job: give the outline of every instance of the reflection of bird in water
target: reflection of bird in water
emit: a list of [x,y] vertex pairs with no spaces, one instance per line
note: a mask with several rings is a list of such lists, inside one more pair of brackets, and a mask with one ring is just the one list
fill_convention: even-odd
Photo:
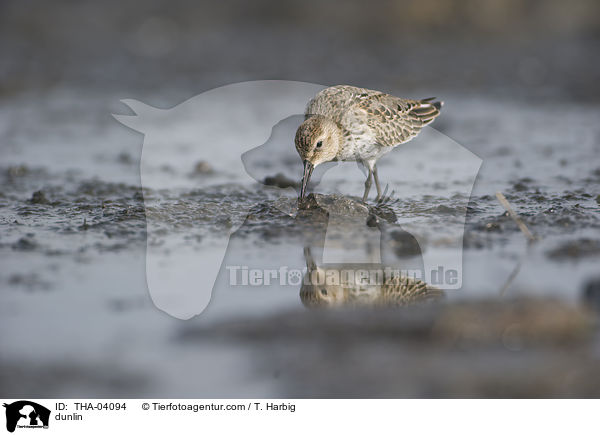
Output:
[[[311,308],[316,307],[367,306],[391,307],[404,306],[438,300],[445,296],[442,291],[420,280],[402,275],[384,276],[381,281],[376,283],[364,282],[357,282],[356,276],[351,273],[342,266],[338,268],[324,268],[317,266],[312,256],[310,248],[306,247],[304,253],[307,265],[307,273],[300,290],[300,299],[304,305]],[[356,272],[360,268],[354,268]]]
[[305,112],[306,119],[297,130],[295,138],[295,145],[304,165],[304,169],[300,197],[304,197],[307,184],[314,168],[321,163],[331,161],[357,161],[362,163],[368,171],[363,198],[365,202],[374,178],[377,191],[377,200],[381,199],[382,193],[377,171],[376,163],[378,159],[398,145],[409,141],[417,135],[423,127],[430,123],[439,115],[443,103],[435,101],[431,98],[420,100],[403,99],[377,91],[345,85],[339,85],[322,90],[309,102]]

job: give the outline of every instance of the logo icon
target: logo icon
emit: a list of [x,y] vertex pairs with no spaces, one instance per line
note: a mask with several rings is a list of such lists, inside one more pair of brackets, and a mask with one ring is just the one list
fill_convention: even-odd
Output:
[[14,432],[16,428],[48,428],[50,415],[50,410],[43,406],[31,401],[22,400],[7,404],[2,404],[6,409],[6,427],[9,432]]

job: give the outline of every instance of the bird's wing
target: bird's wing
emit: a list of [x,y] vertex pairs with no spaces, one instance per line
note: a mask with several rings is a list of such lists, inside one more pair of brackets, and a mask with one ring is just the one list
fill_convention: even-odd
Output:
[[406,142],[415,137],[424,126],[430,123],[439,115],[443,103],[434,101],[434,97],[421,100],[404,99],[377,91],[346,85],[337,85],[322,90],[308,103],[305,113],[306,117],[314,115],[323,115],[339,123],[348,131],[362,130],[364,124],[371,128],[378,143],[383,146],[392,146]]
[[382,93],[377,91],[346,85],[337,85],[321,90],[314,98],[310,100],[306,108],[305,113],[306,117],[314,115],[321,115],[326,116],[335,121],[340,122],[343,116],[351,109],[357,106],[361,101],[375,96]]
[[443,103],[434,101],[434,98],[419,100],[404,99],[385,94],[380,93],[361,99],[357,104],[357,108],[363,112],[363,121],[372,129],[379,144],[383,146],[394,146],[408,141],[416,136],[424,126],[430,123],[439,115]]

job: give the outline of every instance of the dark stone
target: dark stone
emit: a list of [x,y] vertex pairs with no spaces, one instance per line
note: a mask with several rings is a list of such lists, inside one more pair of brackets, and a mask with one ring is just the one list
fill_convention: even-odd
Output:
[[585,304],[597,311],[600,311],[600,277],[588,281],[584,288],[582,297]]
[[274,176],[269,176],[265,177],[263,183],[268,186],[273,186],[281,188],[289,188],[287,187],[297,188],[299,185],[299,183],[295,181],[290,179],[281,173],[279,173]]
[[30,251],[34,250],[37,246],[37,243],[31,239],[26,237],[23,237],[20,239],[12,245],[13,250],[26,251]]
[[49,202],[44,193],[40,190],[35,192],[34,192],[31,198],[30,202],[36,204],[49,204]]
[[600,241],[584,238],[567,242],[562,244],[556,248],[548,251],[546,255],[553,260],[559,260],[578,259],[600,255]]
[[401,258],[406,257],[421,255],[421,249],[419,244],[415,237],[409,233],[405,231],[391,231],[390,235],[396,255]]

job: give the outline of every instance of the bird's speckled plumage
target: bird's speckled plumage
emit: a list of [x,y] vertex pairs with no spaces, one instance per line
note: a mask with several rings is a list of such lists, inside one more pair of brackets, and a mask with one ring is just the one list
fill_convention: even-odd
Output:
[[395,146],[408,141],[415,137],[424,126],[432,122],[440,113],[441,103],[430,101],[433,99],[419,100],[404,99],[377,91],[345,85],[339,85],[324,89],[315,96],[308,104],[305,112],[306,118],[316,115],[321,115],[330,119],[340,125],[344,139],[343,149],[338,153],[339,160],[355,160],[353,154],[344,149],[367,142],[386,148]]
[[406,277],[396,277],[378,285],[367,286],[347,285],[303,285],[300,292],[300,298],[304,305],[308,307],[376,306],[381,307],[397,307],[438,301],[445,296],[441,290],[428,286],[425,282]]
[[[383,277],[381,283],[357,282],[355,275],[349,274],[347,269],[340,270],[320,267],[315,264],[310,248],[305,248],[304,254],[307,264],[307,273],[308,279],[304,278],[300,291],[300,298],[304,305],[308,307],[372,306],[387,307],[396,307],[438,301],[444,298],[444,294],[442,290],[432,286],[421,280],[405,276],[393,275]],[[328,283],[328,276],[340,277],[341,282]]]
[[326,161],[338,160],[345,161],[361,161],[369,170],[369,176],[365,185],[365,198],[368,193],[369,181],[373,172],[380,196],[380,190],[375,165],[378,158],[400,144],[407,142],[416,136],[424,126],[432,122],[439,114],[443,103],[434,101],[430,98],[419,100],[404,99],[377,91],[345,85],[338,85],[321,90],[308,104],[305,113],[305,121],[298,129],[295,142],[298,151],[306,166],[307,161],[311,168]]

